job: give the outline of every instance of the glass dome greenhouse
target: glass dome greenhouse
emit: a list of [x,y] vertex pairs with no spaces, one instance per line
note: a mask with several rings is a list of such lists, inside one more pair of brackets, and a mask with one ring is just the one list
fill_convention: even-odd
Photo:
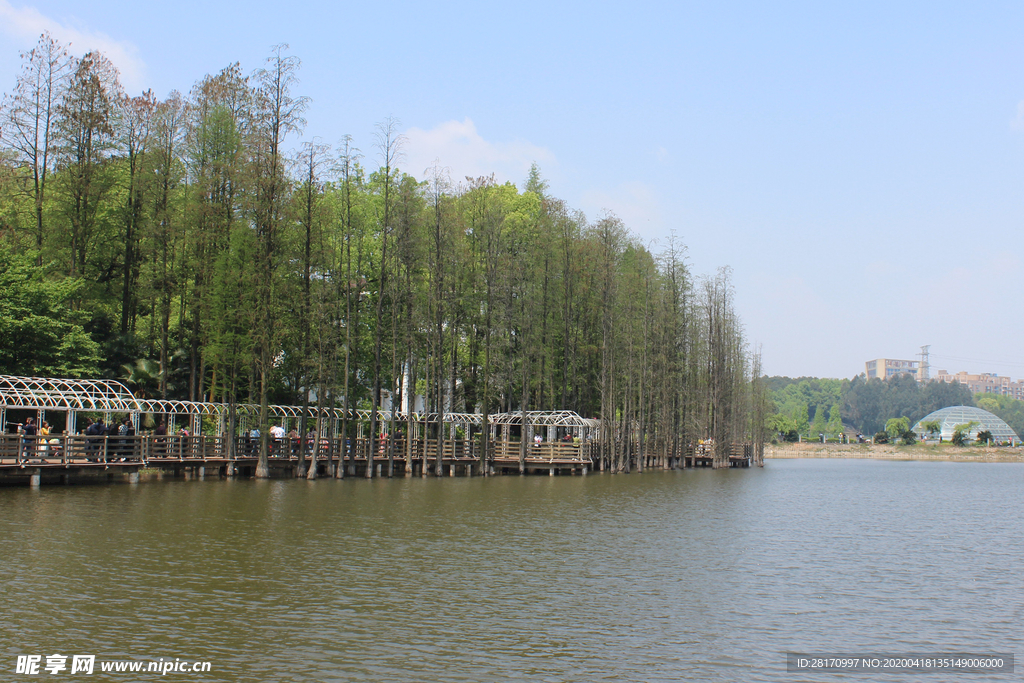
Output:
[[991,432],[994,442],[1019,442],[1020,438],[1005,421],[988,411],[976,407],[960,406],[952,406],[935,411],[925,416],[913,426],[912,431],[920,437],[929,437],[927,430],[922,427],[922,423],[935,420],[940,423],[941,430],[939,435],[944,441],[951,440],[956,426],[974,421],[978,423],[969,431],[970,439],[974,440],[979,432],[987,430]]

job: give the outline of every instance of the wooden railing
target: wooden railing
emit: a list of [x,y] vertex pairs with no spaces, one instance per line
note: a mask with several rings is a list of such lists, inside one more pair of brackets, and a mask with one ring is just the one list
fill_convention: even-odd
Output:
[[[0,436],[0,464],[8,466],[31,463],[66,464],[89,462],[110,464],[120,462],[145,464],[149,462],[227,460],[231,457],[228,438],[212,436],[145,435],[135,436],[73,436],[27,437],[9,434]],[[529,463],[591,463],[597,460],[599,444],[591,441],[580,444],[564,442],[527,443],[525,457]],[[411,454],[412,462],[437,462],[437,440],[414,439],[409,445],[404,438],[374,440],[372,459],[378,462],[393,457],[395,461],[404,461]],[[320,439],[319,460],[335,460],[340,456],[349,462],[371,459],[369,438]],[[641,447],[636,444],[631,457],[663,457],[673,449],[677,456],[689,459],[715,457],[714,449],[710,444],[669,446],[652,441]],[[313,458],[314,440],[285,439],[269,441],[269,457],[274,460]],[[483,444],[475,440],[445,440],[441,455],[443,461],[479,461]],[[520,441],[490,441],[489,461],[519,461]],[[234,457],[245,460],[258,457],[260,442],[239,436],[235,441]],[[749,444],[735,443],[730,445],[729,455],[732,459],[753,457],[753,447]]]
[[[1,435],[0,440],[0,460],[7,464],[40,463],[70,463],[81,460],[105,463],[180,460],[224,460],[230,457],[227,438],[211,436],[146,435],[130,436],[89,436],[83,435],[39,437],[26,437],[18,435]],[[589,461],[589,444],[550,443],[528,444],[526,458],[530,461]],[[320,440],[319,459],[334,459],[341,455],[347,460],[368,460],[370,440],[366,438],[348,439],[324,439]],[[296,438],[269,441],[269,457],[273,459],[297,459],[301,454],[312,459],[315,443],[311,440],[302,443]],[[482,444],[478,441],[459,440],[445,440],[441,454],[443,460],[480,460]],[[375,440],[373,460],[392,458],[405,461],[408,453],[406,439]],[[411,444],[412,461],[436,461],[438,454],[438,441],[414,439]],[[489,443],[491,459],[519,459],[519,441],[503,442],[493,441]],[[259,457],[259,440],[238,437],[235,444],[235,458],[242,459]]]
[[105,463],[120,462],[146,462],[152,459],[175,459],[179,460],[196,459],[222,459],[227,457],[226,440],[220,437],[200,436],[123,436],[107,435],[103,436],[85,435],[34,437],[26,437],[18,435],[2,435],[0,439],[0,461],[13,461],[17,464],[32,463],[59,463],[68,464],[78,461]]
[[[540,443],[527,443],[525,457],[527,461],[589,461],[589,447],[578,444],[563,442],[544,442]],[[498,459],[520,459],[521,441],[494,442],[493,458]]]

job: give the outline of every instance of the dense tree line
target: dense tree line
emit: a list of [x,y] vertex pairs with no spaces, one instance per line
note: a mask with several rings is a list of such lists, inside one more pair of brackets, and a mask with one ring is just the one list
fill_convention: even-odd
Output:
[[975,395],[976,406],[993,413],[1003,420],[1019,435],[1024,435],[1024,401],[995,394],[979,393]]
[[769,428],[774,433],[793,438],[798,434],[807,437],[811,435],[826,434],[832,437],[845,431],[841,412],[843,389],[843,381],[834,379],[770,377],[765,382],[770,391],[774,406],[774,414],[769,416]]
[[944,407],[959,405],[975,406],[975,398],[967,387],[958,383],[929,382],[921,384],[909,375],[898,375],[884,381],[877,378],[868,379],[862,374],[850,380],[776,377],[764,378],[774,404],[774,414],[768,416],[768,427],[773,432],[815,438],[820,434],[833,437],[843,432],[850,436],[858,433],[870,436],[884,430],[888,419],[906,417],[912,425],[929,413]]
[[[389,419],[421,396],[423,412],[494,412],[567,409],[603,419],[602,458],[613,470],[635,467],[634,450],[652,440],[669,445],[711,437],[723,448],[729,440],[760,438],[766,397],[753,378],[759,374],[734,310],[730,273],[696,278],[686,265],[683,246],[673,240],[653,254],[612,214],[592,221],[553,196],[535,166],[522,189],[486,176],[455,182],[439,167],[422,183],[399,169],[403,140],[393,119],[377,124],[374,148],[365,157],[346,136],[337,146],[300,139],[309,100],[297,93],[299,61],[281,46],[251,75],[235,64],[199,80],[188,94],[130,96],[122,91],[115,67],[98,52],[74,57],[47,34],[24,56],[22,74],[0,110],[0,259],[7,279],[15,272],[32,273],[24,286],[5,291],[1,335],[15,348],[28,327],[46,341],[0,358],[0,373],[116,377],[134,363],[133,381],[161,398],[260,403],[265,426],[268,403],[392,409]],[[371,439],[402,426],[372,424]]]

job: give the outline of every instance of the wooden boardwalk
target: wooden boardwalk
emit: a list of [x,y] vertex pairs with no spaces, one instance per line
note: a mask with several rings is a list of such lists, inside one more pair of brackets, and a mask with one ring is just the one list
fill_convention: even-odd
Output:
[[715,453],[713,446],[705,444],[687,447],[685,461],[685,467],[745,467],[750,467],[753,460],[753,444],[734,443],[730,445],[727,458]]
[[[7,434],[0,437],[0,484],[32,484],[111,480],[120,477],[137,482],[140,472],[150,472],[163,476],[207,477],[254,476],[258,460],[258,442],[237,438],[233,457],[227,438],[208,436],[59,436],[44,442]],[[481,444],[476,441],[445,441],[439,460],[436,440],[415,439],[409,444],[402,438],[377,443],[371,458],[369,439],[321,439],[319,452],[315,460],[318,476],[329,477],[340,464],[346,477],[389,476],[472,476],[521,473],[519,441],[490,441],[487,461],[482,461]],[[585,475],[594,471],[598,458],[596,443],[547,442],[527,445],[522,471],[527,474],[564,475]],[[313,461],[313,443],[287,439],[270,442],[269,466],[272,477],[295,477],[302,456],[307,468]],[[687,447],[685,457],[674,461],[685,467],[715,467],[714,454]],[[718,467],[748,467],[751,463],[749,445],[734,444],[727,464],[719,462]],[[672,461],[651,454],[647,468],[668,469]]]
[[[171,475],[230,476],[253,476],[258,462],[259,443],[242,438],[236,441],[233,458],[226,438],[207,436],[189,437],[167,436],[97,437],[83,436],[57,437],[46,443],[10,435],[0,436],[0,483],[43,483],[93,478],[115,474],[137,475],[141,470],[157,470]],[[439,463],[437,440],[392,440],[376,444],[375,453],[370,458],[368,439],[343,440],[322,439],[316,462],[319,476],[329,476],[339,464],[341,455],[346,476],[367,477],[367,467],[373,467],[372,476],[471,476],[486,474],[520,473],[519,442],[491,442],[487,463],[481,462],[480,443],[465,441],[444,441]],[[524,472],[554,475],[587,474],[592,468],[590,446],[559,443],[546,443],[527,447]],[[269,466],[273,477],[293,476],[302,456],[307,468],[313,461],[313,444],[284,439],[270,442]]]

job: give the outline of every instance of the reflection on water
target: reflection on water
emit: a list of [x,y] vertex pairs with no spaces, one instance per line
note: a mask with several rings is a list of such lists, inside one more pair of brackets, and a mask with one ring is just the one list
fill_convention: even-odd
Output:
[[[878,652],[986,651],[1023,653],[1024,559],[1020,510],[1024,465],[811,460],[771,462],[762,470],[660,472],[619,476],[372,480],[151,482],[136,486],[13,488],[0,490],[0,590],[4,667],[13,672],[16,654],[83,653],[107,660],[155,656],[210,661],[214,671],[202,680],[347,681],[753,681],[820,680],[785,673],[785,651]],[[909,681],[945,680],[940,676],[907,674]]]

